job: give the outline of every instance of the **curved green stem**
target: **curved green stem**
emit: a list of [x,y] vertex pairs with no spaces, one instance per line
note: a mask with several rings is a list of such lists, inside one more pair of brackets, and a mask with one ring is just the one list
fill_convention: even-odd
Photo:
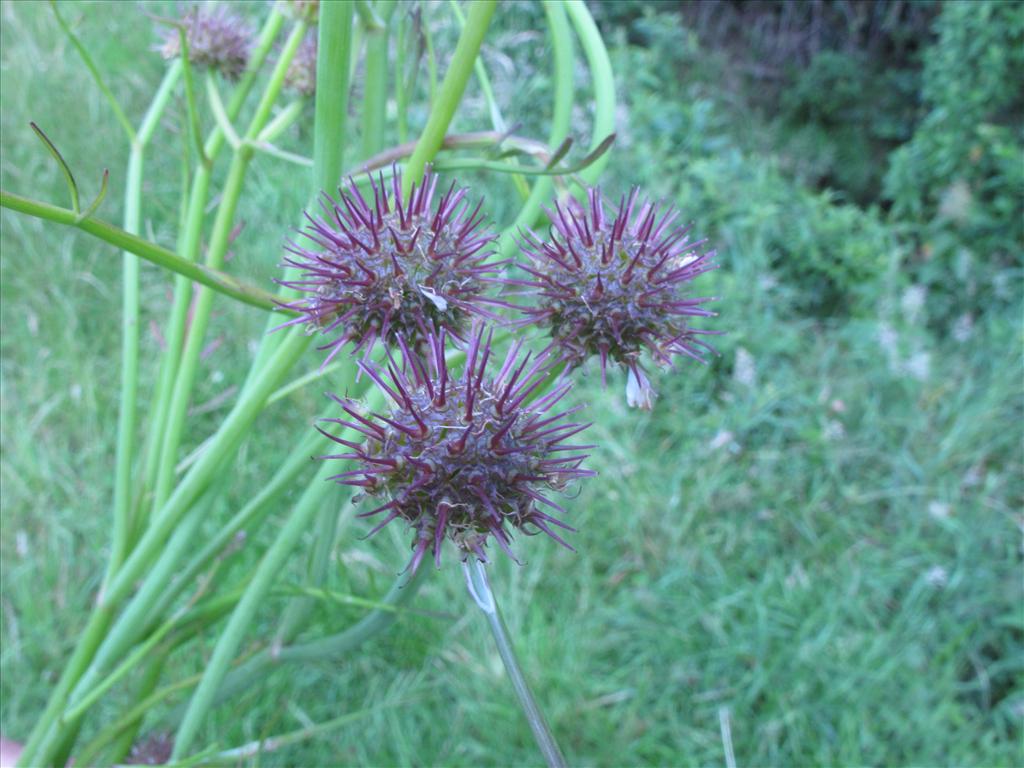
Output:
[[187,261],[173,252],[106,222],[93,218],[78,221],[73,211],[23,197],[0,190],[0,206],[20,213],[74,227],[168,270],[246,304],[266,310],[277,310],[278,306],[272,294],[221,271]]
[[130,143],[134,143],[136,139],[136,132],[117,100],[105,82],[97,66],[85,47],[71,29],[60,13],[56,2],[51,0],[51,9],[59,24],[82,59],[87,68],[106,99],[117,120],[123,128]]
[[[615,82],[610,59],[599,30],[583,0],[569,0],[565,4],[565,8],[576,30],[588,62],[594,91],[595,115],[590,150],[596,149],[610,134],[614,133],[615,117]],[[600,175],[608,161],[608,157],[604,156],[584,170],[581,175],[588,184],[594,183]]]
[[400,609],[410,602],[429,576],[431,568],[423,566],[411,577],[400,574],[386,595],[379,602],[388,607],[374,609],[358,622],[342,632],[313,640],[280,647],[270,647],[256,654],[226,675],[215,696],[214,703],[230,698],[247,689],[257,681],[265,678],[267,672],[282,663],[340,660],[352,653],[366,641],[390,628],[401,613]]
[[468,590],[475,603],[484,613],[510,680],[539,747],[548,765],[552,768],[564,768],[566,763],[523,673],[506,626],[498,609],[488,578],[484,564],[474,558],[469,558],[463,565]]
[[217,691],[229,669],[235,654],[248,627],[280,572],[285,561],[321,507],[322,499],[332,487],[328,480],[337,468],[326,461],[303,494],[285,525],[278,533],[274,541],[261,560],[241,599],[232,613],[227,625],[219,636],[200,683],[191,700],[176,734],[172,760],[179,760],[188,753],[200,725],[213,705]]
[[[152,418],[149,425],[145,454],[146,462],[138,507],[140,522],[144,522],[152,501],[145,495],[152,491],[160,458],[159,448],[164,431],[171,398],[179,364],[193,288],[191,282],[180,276],[175,279],[174,299],[165,330],[165,350],[162,356]],[[182,256],[192,262],[197,262],[204,213],[207,203],[211,171],[210,167],[200,164],[193,177],[191,187],[184,200],[185,216],[179,230],[177,247]],[[236,119],[250,93],[258,75],[279,34],[284,22],[284,16],[274,7],[266,20],[243,77],[233,92],[226,110],[229,121]],[[227,140],[220,128],[214,127],[203,149],[207,158],[215,161]]]
[[[131,470],[135,449],[136,412],[138,388],[139,354],[139,258],[128,251],[123,254],[122,367],[116,458],[112,546],[104,581],[108,581],[123,561],[130,546],[132,530],[131,509]],[[124,231],[137,236],[140,229],[144,151],[167,104],[181,71],[180,63],[175,62],[168,69],[138,132],[134,133],[129,160],[125,198]]]
[[441,147],[448,129],[465,89],[496,6],[493,0],[478,0],[471,5],[465,28],[460,36],[450,64],[417,145],[406,165],[403,181],[403,194],[407,195],[413,183],[418,183],[422,180],[426,165],[437,153]]
[[[155,486],[153,510],[161,508],[170,495],[176,461],[203,344],[212,309],[214,293],[205,287],[198,290],[192,321],[188,331],[165,425]],[[242,145],[234,155],[217,212],[207,253],[206,266],[213,269],[219,269],[227,252],[245,177],[253,152],[251,147]],[[295,25],[276,64],[269,83],[256,109],[245,138],[254,140],[269,120],[271,110],[283,86],[288,67],[302,41],[306,31],[306,23],[300,20]]]

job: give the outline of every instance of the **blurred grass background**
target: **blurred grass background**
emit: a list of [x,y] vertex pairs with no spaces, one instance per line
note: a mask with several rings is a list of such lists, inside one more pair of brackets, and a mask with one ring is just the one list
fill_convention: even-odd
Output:
[[[524,568],[499,559],[493,579],[527,670],[571,762],[606,766],[723,764],[727,729],[737,765],[1021,765],[1024,710],[1021,220],[1023,6],[1005,3],[618,3],[592,5],[612,52],[619,89],[618,137],[603,185],[612,200],[634,184],[677,206],[718,246],[722,268],[695,289],[720,296],[721,355],[708,367],[684,364],[657,382],[662,393],[653,414],[627,411],[618,378],[604,392],[591,375],[575,395],[591,405],[597,479],[570,502],[578,556],[536,539],[520,542]],[[2,731],[9,738],[25,738],[82,626],[102,570],[108,538],[119,363],[119,258],[104,243],[4,211],[0,268],[2,501]],[[317,740],[259,757],[267,765],[522,765],[539,761],[482,620],[468,605],[459,569],[449,557],[418,602],[438,618],[407,617],[344,664],[282,669],[210,720],[204,741],[226,747],[363,709],[366,716]],[[1,4],[2,188],[62,204],[63,180],[27,126],[34,119],[62,150],[88,199],[109,167],[112,187],[99,215],[118,222],[126,149],[118,126],[43,2]],[[499,11],[484,54],[503,112],[522,134],[544,136],[550,85],[541,10],[530,3],[508,3]],[[162,71],[148,4],[70,3],[64,6],[130,115],[140,116]],[[262,157],[251,172],[230,270],[267,284],[308,191],[295,167]],[[219,302],[187,447],[198,445],[229,406],[264,320],[258,312]],[[231,513],[317,412],[321,387],[313,386],[269,409],[233,468],[219,517]],[[407,555],[400,531],[363,542],[346,504],[331,588],[371,597],[381,594]],[[181,102],[176,100],[147,159],[145,218],[151,238],[173,248],[181,159]],[[168,277],[144,266],[144,325],[161,325],[169,300]],[[170,658],[167,681],[201,670],[213,637],[204,635]],[[505,177],[471,176],[501,222],[514,192]],[[482,97],[473,83],[457,130],[487,128]],[[322,631],[341,628],[361,615],[355,608],[324,607],[315,620]],[[444,6],[426,6],[442,52],[455,30]],[[231,571],[237,579],[259,553],[253,542]],[[274,601],[263,610],[261,638],[274,631]],[[144,360],[156,360],[156,332],[144,335]],[[299,128],[289,139],[300,150],[311,133]],[[145,393],[156,375],[152,364],[141,373]]]

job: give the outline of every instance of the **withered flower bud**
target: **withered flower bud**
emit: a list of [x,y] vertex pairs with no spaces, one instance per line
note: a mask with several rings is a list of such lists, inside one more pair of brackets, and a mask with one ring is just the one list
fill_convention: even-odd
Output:
[[[247,67],[253,33],[251,27],[239,16],[223,5],[211,8],[194,8],[187,12],[180,22],[185,27],[190,63],[194,66],[216,70],[231,80],[238,80]],[[176,27],[168,31],[160,51],[166,60],[181,56],[180,34]]]

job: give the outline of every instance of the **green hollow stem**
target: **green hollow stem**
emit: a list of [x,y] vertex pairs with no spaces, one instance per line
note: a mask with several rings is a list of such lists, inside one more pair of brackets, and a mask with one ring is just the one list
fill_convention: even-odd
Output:
[[[349,0],[340,0],[321,5],[318,35],[314,127],[314,164],[309,208],[313,208],[320,191],[336,189],[341,176],[346,146],[346,130],[353,36],[354,3]],[[269,318],[248,377],[249,381],[261,369],[280,343],[279,335],[270,332],[278,323],[275,318]],[[294,296],[296,292],[282,287],[278,295],[282,298]]]
[[408,96],[406,78],[406,42],[408,34],[409,16],[404,10],[399,14],[396,26],[395,72],[395,89],[394,94],[396,106],[396,125],[399,143],[404,143],[408,136]]
[[[160,455],[159,450],[180,360],[192,291],[192,283],[180,275],[175,278],[174,299],[165,332],[165,349],[160,361],[160,370],[145,450],[145,469],[140,490],[138,507],[140,517],[146,515],[152,503],[146,495],[154,486]],[[191,188],[184,200],[184,218],[178,234],[178,251],[192,263],[197,261],[204,212],[207,204],[211,170],[209,166],[200,163],[192,180]],[[236,119],[251,91],[258,75],[283,25],[284,16],[273,8],[262,29],[246,70],[233,92],[226,109],[228,121]],[[225,144],[226,138],[219,127],[214,127],[204,146],[204,155],[212,161],[216,159]],[[140,520],[137,532],[142,530],[144,520]]]
[[484,614],[516,695],[547,765],[553,768],[564,768],[567,764],[523,673],[508,631],[497,605],[484,564],[475,558],[469,558],[463,565],[467,588],[472,599]]
[[27,215],[75,227],[122,250],[129,252],[161,267],[246,304],[265,310],[276,310],[278,307],[272,294],[221,271],[187,261],[171,251],[130,233],[114,225],[91,217],[83,220],[79,219],[72,210],[26,198],[4,191],[0,191],[0,206]]
[[218,638],[199,685],[194,693],[176,734],[172,760],[179,760],[187,754],[208,711],[212,707],[219,687],[230,667],[235,654],[258,609],[263,603],[286,560],[321,508],[323,498],[331,488],[328,478],[338,470],[325,462],[296,505],[284,526],[277,534],[273,543],[265,553],[224,629]]
[[[383,143],[387,90],[387,61],[390,21],[394,8],[393,0],[386,0],[377,4],[381,14],[379,27],[366,27],[365,43],[366,47],[364,85],[364,99],[361,106],[362,116],[361,155],[365,157],[379,150]],[[323,585],[330,565],[330,554],[333,548],[339,517],[336,506],[325,503],[314,524],[314,542],[307,567],[307,582],[315,586]],[[315,605],[315,600],[306,597],[292,600],[286,606],[273,641],[274,645],[283,645],[291,641],[306,622]],[[344,382],[354,382],[355,366],[351,359],[343,360],[337,380]],[[338,165],[329,172],[340,177],[342,157],[337,157]],[[335,160],[333,158],[323,158],[324,163]],[[327,169],[317,170],[322,176]]]
[[431,109],[427,122],[413,152],[406,165],[403,181],[403,194],[407,195],[413,184],[421,182],[427,164],[439,151],[474,67],[475,62],[496,6],[492,0],[478,0],[471,5],[465,25],[460,36],[450,64]]
[[[553,55],[553,75],[554,93],[551,129],[549,136],[549,147],[558,147],[569,134],[574,94],[574,55],[572,34],[566,17],[564,4],[559,0],[545,0],[543,7],[547,17]],[[553,178],[541,176],[536,182],[514,221],[499,237],[497,247],[499,258],[509,258],[517,248],[516,237],[521,229],[530,229],[535,225],[543,204],[550,200],[554,187]]]
[[[139,364],[139,259],[133,253],[125,252],[122,258],[122,365],[116,453],[112,543],[105,581],[109,580],[123,561],[129,548],[132,530],[131,509],[131,470],[135,447],[135,438]],[[144,151],[162,115],[181,71],[180,63],[176,62],[169,67],[137,132],[133,132],[127,175],[124,209],[124,231],[139,235],[141,218],[142,188]]]
[[387,73],[390,20],[395,8],[395,0],[383,0],[378,4],[381,11],[383,25],[380,29],[367,30],[364,83],[364,97],[361,118],[361,157],[368,157],[377,152],[384,146],[385,122],[387,95]]
[[429,577],[432,568],[423,566],[413,576],[399,575],[388,592],[380,601],[387,608],[376,608],[355,624],[339,633],[311,640],[278,647],[273,646],[259,652],[229,672],[224,678],[216,693],[213,703],[229,699],[251,687],[254,683],[265,678],[270,671],[279,665],[287,663],[308,663],[343,660],[368,640],[390,628],[401,613],[400,609],[413,600],[421,586]]
[[243,393],[211,440],[208,447],[186,474],[122,567],[106,592],[100,598],[100,605],[121,603],[128,594],[139,577],[154,560],[172,530],[214,478],[222,464],[236,451],[264,406],[267,398],[278,387],[288,371],[308,348],[309,340],[300,330],[290,333],[263,370]]
[[[213,304],[214,291],[202,286],[197,292],[194,312],[187,334],[164,428],[154,492],[153,510],[159,510],[170,495],[177,455],[184,429],[184,425]],[[251,147],[243,145],[234,154],[214,223],[205,264],[211,269],[220,269],[227,252],[244,181],[253,152]],[[272,108],[283,86],[289,65],[305,36],[306,23],[300,20],[293,27],[245,135],[246,140],[255,139],[269,120]]]
[[[328,465],[324,465],[298,502],[284,528],[264,555],[243,595],[218,639],[205,673],[189,704],[177,732],[172,760],[186,754],[225,674],[241,640],[255,616],[256,611],[279,572],[281,566],[316,513],[329,486],[323,481],[335,470]],[[321,5],[318,33],[317,83],[314,126],[314,190],[331,188],[337,184],[343,165],[344,146],[338,138],[344,135],[351,56],[353,5],[349,2],[335,2]],[[261,367],[262,359],[258,354],[251,375],[258,376],[273,364],[272,357]],[[264,339],[268,349],[272,346]]]
[[[583,0],[567,0],[564,6],[575,29],[588,62],[594,95],[595,115],[590,149],[594,149],[610,134],[614,132],[615,122],[615,84],[610,58],[599,30]],[[598,179],[609,159],[607,153],[579,174],[590,185]]]
[[321,6],[318,30],[317,71],[314,123],[314,161],[313,184],[314,194],[337,187],[342,167],[345,148],[345,126],[347,117],[349,84],[351,65],[353,3],[348,0],[326,3]]

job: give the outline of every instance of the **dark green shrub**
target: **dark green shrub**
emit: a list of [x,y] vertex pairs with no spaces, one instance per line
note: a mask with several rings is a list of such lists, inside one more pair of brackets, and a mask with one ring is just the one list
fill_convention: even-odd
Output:
[[[919,247],[915,267],[919,278],[933,289],[935,318],[1003,303],[1011,298],[1005,284],[1019,277],[1024,236],[1024,93],[1020,86],[1020,74],[1024,69],[1024,4],[997,2],[946,3],[936,25],[937,41],[926,51],[921,95],[928,109],[910,141],[892,155],[884,186],[895,218],[907,223]],[[971,265],[967,279],[949,279],[964,261]]]
[[919,75],[916,69],[888,66],[860,51],[849,52],[823,51],[813,58],[807,68],[795,72],[792,85],[783,92],[780,105],[785,129],[783,150],[788,164],[802,180],[816,186],[837,188],[862,203],[874,199],[880,186],[887,153],[911,137],[918,100]]

